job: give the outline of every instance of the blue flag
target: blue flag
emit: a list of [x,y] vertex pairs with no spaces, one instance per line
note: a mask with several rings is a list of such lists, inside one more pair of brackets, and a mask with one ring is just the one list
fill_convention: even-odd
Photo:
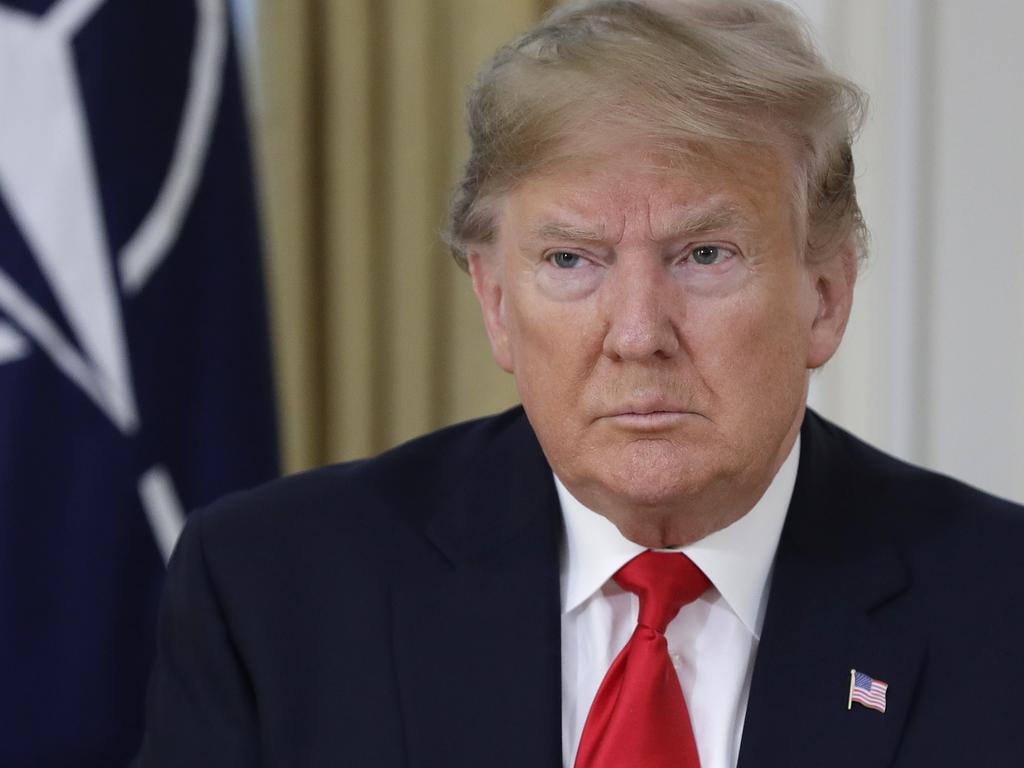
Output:
[[0,0],[0,766],[126,766],[140,741],[147,676],[154,656],[156,612],[164,566],[187,511],[231,490],[266,480],[277,473],[277,452],[263,287],[247,138],[226,6],[220,0]]

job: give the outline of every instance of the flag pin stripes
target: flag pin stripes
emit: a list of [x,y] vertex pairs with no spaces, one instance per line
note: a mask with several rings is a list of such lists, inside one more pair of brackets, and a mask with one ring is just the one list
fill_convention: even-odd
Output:
[[865,707],[884,713],[886,709],[886,695],[889,684],[851,668],[850,673],[850,684],[848,700],[848,710],[852,709],[852,705],[855,701]]

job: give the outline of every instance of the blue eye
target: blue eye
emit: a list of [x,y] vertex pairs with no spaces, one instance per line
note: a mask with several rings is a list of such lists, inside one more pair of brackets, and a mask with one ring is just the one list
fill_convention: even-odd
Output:
[[692,249],[690,253],[689,258],[696,264],[704,266],[708,266],[716,264],[727,259],[733,254],[732,250],[721,246],[713,245],[702,245]]
[[557,267],[561,269],[571,269],[577,267],[583,259],[577,254],[566,252],[556,252],[549,257],[549,260]]

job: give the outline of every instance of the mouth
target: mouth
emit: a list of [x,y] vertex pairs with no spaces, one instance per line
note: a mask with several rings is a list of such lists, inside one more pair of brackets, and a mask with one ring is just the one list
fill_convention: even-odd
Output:
[[676,426],[699,415],[692,411],[662,402],[649,402],[645,403],[635,403],[616,408],[603,417],[618,427],[638,431],[659,431]]

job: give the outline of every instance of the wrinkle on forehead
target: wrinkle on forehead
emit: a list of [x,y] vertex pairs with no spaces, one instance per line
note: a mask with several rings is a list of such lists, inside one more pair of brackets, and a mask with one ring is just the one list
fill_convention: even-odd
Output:
[[[740,208],[731,202],[705,204],[702,200],[694,209],[666,215],[664,224],[660,227],[655,224],[654,206],[646,205],[647,235],[653,241],[664,241],[707,234],[719,231],[745,228],[746,216]],[[559,240],[600,243],[607,242],[606,229],[601,221],[582,223],[553,219],[541,223],[531,228],[528,235],[535,240]],[[617,242],[621,240],[627,229],[629,214],[623,211]],[[581,219],[587,219],[587,215],[582,215]]]

